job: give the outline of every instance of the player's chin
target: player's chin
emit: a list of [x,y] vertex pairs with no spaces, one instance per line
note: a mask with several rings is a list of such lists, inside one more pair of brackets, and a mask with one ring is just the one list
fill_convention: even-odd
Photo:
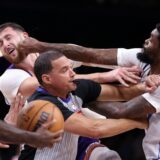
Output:
[[73,82],[72,82],[70,86],[71,91],[72,91],[76,90],[77,86],[77,84]]
[[13,64],[17,64],[17,59],[16,59],[12,57],[5,57],[9,62]]
[[12,57],[11,60],[13,64],[17,64],[21,62],[22,60],[22,58],[21,57],[17,55],[17,56]]

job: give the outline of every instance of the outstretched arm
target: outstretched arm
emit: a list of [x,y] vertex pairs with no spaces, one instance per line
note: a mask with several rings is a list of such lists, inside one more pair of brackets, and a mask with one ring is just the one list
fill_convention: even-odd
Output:
[[83,74],[78,74],[74,77],[77,79],[90,79],[96,82],[100,83],[117,82],[118,82],[125,86],[129,86],[129,83],[136,84],[140,81],[140,77],[138,76],[141,71],[138,67],[134,66],[129,68],[127,67],[120,67],[111,71],[100,73]]
[[153,92],[159,87],[160,83],[160,76],[158,75],[151,75],[146,78],[145,82],[137,84],[138,85],[133,85],[129,87],[119,86],[110,85],[106,85],[102,84],[101,87],[101,92],[98,98],[97,97],[97,101],[125,101],[130,100],[130,99],[140,95],[146,92]]
[[143,129],[147,127],[147,121],[143,121],[143,122],[127,119],[91,119],[84,116],[83,114],[79,113],[73,113],[65,122],[65,127],[64,129],[69,132],[83,136],[89,137],[100,138],[109,137],[125,132],[135,128],[139,128]]
[[102,102],[98,101],[92,102],[89,104],[88,105],[90,109],[98,113],[110,118],[141,118],[148,117],[146,116],[150,113],[155,113],[156,111],[154,107],[147,101],[141,96],[139,96],[127,102]]
[[0,136],[0,141],[3,142],[11,143],[15,144],[26,143],[34,147],[50,147],[55,143],[60,141],[62,137],[62,131],[60,131],[53,133],[47,130],[51,125],[52,124],[48,124],[50,123],[44,125],[36,132],[31,132],[19,129],[3,122],[1,120],[0,123],[0,131],[1,129]]
[[[37,52],[41,53],[48,50],[56,50],[60,51],[67,57],[74,60],[90,63],[94,63],[112,65],[116,65],[117,63],[117,49],[98,49],[88,48],[72,44],[55,43],[51,43],[41,42],[33,38],[29,37],[30,38],[26,38],[18,47],[18,51],[22,54],[20,54],[22,59],[23,58],[30,53],[35,53]],[[19,61],[18,58],[17,61]]]
[[[142,95],[138,96],[138,90],[135,90],[137,89],[133,87],[132,91],[124,88],[120,89],[121,92],[124,97],[132,99],[127,102],[98,102],[100,101],[90,103],[89,106],[89,108],[105,116],[115,118],[140,118],[145,117],[150,113],[155,113],[156,111],[155,107],[152,106],[152,100],[153,98],[155,102],[155,98],[157,99],[158,103],[159,97],[154,97],[155,93],[159,92],[159,88],[160,82],[159,75],[151,75],[146,78],[146,82],[142,83],[145,85],[147,85],[143,88],[149,91],[154,91],[154,90],[156,91],[152,94],[147,93],[150,98],[149,103]],[[111,94],[112,92],[112,96],[111,98],[115,97],[115,95],[118,95],[121,96],[121,94],[119,95],[119,91],[118,93],[115,87],[114,90],[112,89],[107,93]],[[137,95],[135,98],[136,93],[137,91]],[[113,91],[115,91],[114,95],[113,92]],[[156,103],[153,104],[156,105]]]

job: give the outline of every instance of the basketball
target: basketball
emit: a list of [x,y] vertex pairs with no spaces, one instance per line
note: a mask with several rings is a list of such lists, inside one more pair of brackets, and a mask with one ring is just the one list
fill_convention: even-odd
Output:
[[17,122],[17,127],[25,130],[32,131],[36,131],[43,123],[55,120],[55,122],[48,130],[52,132],[55,132],[64,128],[64,119],[62,114],[58,107],[54,104],[48,101],[44,100],[36,100],[27,104],[27,106],[23,108],[22,109],[19,113],[18,115]]

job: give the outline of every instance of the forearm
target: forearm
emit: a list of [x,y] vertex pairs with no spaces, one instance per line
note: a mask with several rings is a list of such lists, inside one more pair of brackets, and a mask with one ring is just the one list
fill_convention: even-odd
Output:
[[103,74],[104,73],[90,73],[92,74],[77,74],[75,75],[75,79],[89,79],[94,81],[98,83],[102,83],[111,82],[111,81],[112,77],[111,79],[110,74],[105,73],[104,74],[106,74],[104,79]]
[[136,85],[128,87],[117,85],[111,85],[105,84],[101,84],[101,92],[98,98],[97,97],[97,101],[126,101],[130,99],[140,95],[144,93],[145,92],[145,88],[143,87],[139,87],[142,85]]
[[[33,136],[31,132],[29,132],[22,130],[19,129],[5,123],[1,121],[0,122],[0,131],[1,129],[0,136],[0,141],[2,141],[8,143],[18,144],[23,143],[28,143],[28,142],[33,140],[34,138],[34,134]],[[30,138],[27,137],[29,136]]]
[[78,113],[74,113],[73,115],[68,118],[65,122],[65,127],[64,129],[68,132],[69,132],[83,136],[89,137],[100,138],[113,136],[129,130],[136,128],[144,128],[146,127],[146,123],[127,119],[94,119],[86,117],[82,114]]
[[105,126],[103,123],[105,123],[100,120],[98,124],[97,122],[97,128],[99,135],[97,135],[97,138],[101,138],[114,136],[122,133],[133,129],[138,128],[143,129],[148,127],[147,122],[143,122],[127,119],[107,119],[106,122],[107,122]]
[[146,88],[144,84],[140,83],[139,84],[130,86],[131,87],[117,86],[117,87],[120,97],[122,97],[122,100],[127,101],[146,92]]
[[127,102],[100,102],[96,101],[88,104],[89,108],[94,111],[100,114],[110,118],[132,118],[132,119],[145,117],[150,113],[154,113],[156,112],[155,108],[151,106],[151,104],[146,101],[142,96],[139,96]]
[[39,52],[42,52],[48,50],[56,50],[60,51],[66,56],[71,59],[78,61],[80,61],[90,63],[95,63],[111,65],[116,65],[117,63],[117,49],[98,49],[88,48],[72,44],[66,44],[50,43],[40,42],[38,48],[37,48]]

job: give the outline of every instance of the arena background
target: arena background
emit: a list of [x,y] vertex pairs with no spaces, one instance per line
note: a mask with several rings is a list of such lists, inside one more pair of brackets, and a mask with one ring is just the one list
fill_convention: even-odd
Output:
[[[149,37],[151,31],[160,20],[160,0],[65,0],[29,0],[25,1],[19,0],[1,0],[0,5],[0,24],[6,22],[15,22],[20,24],[29,32],[31,36],[43,41],[63,43],[73,43],[89,47],[105,48],[120,47],[130,48],[137,47],[141,47],[145,39]],[[141,144],[144,132],[140,130],[135,130],[110,138],[103,139],[102,142],[111,148],[117,150],[120,154],[123,160],[145,160]],[[15,153],[16,147],[12,146],[13,149],[0,149],[0,160],[10,160],[12,155]],[[0,117],[2,120],[7,111],[9,107],[5,105],[2,94],[0,97]],[[0,73],[2,74],[9,64],[1,56],[0,61]],[[98,69],[80,68],[78,72],[87,72],[102,71]]]

